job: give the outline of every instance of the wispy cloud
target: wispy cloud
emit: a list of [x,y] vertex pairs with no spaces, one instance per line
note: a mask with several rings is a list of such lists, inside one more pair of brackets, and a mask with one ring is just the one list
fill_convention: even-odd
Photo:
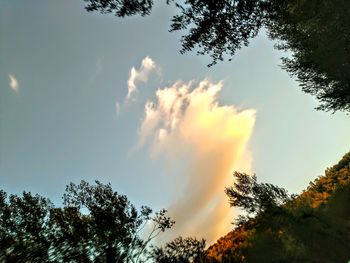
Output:
[[9,77],[10,81],[10,85],[11,89],[15,91],[17,94],[19,91],[19,85],[18,81],[15,77],[15,76],[10,74]]
[[127,94],[123,103],[120,103],[118,99],[115,104],[116,115],[119,116],[121,113],[122,108],[124,108],[125,104],[129,102],[130,101],[135,101],[138,90],[137,84],[140,82],[146,83],[151,72],[157,70],[157,73],[160,74],[160,70],[161,69],[157,68],[156,64],[150,57],[146,56],[141,62],[141,63],[139,70],[134,67],[131,68],[129,76],[127,83]]
[[98,78],[101,74],[103,70],[103,65],[102,60],[101,58],[97,58],[95,66],[95,70],[93,74],[92,74],[88,80],[87,85],[87,86],[91,86]]
[[137,82],[146,82],[151,71],[155,69],[156,68],[156,64],[155,63],[151,58],[147,56],[143,60],[142,59],[141,66],[138,70],[134,67],[131,68],[129,78],[127,82],[128,87],[128,91],[126,99],[127,101],[135,99],[136,94],[138,90],[137,87]]
[[218,100],[218,96],[223,86],[223,82],[213,83],[208,80],[203,80],[197,84],[193,82],[185,83],[178,82],[171,86],[156,90],[156,100],[147,102],[145,106],[145,114],[140,127],[138,147],[142,147],[146,143],[150,143],[153,157],[165,157],[178,167],[182,167],[185,157],[186,165],[185,170],[177,172],[184,175],[179,177],[176,186],[184,192],[179,192],[179,196],[168,209],[176,222],[175,228],[170,233],[172,237],[185,234],[206,238],[210,243],[228,231],[231,227],[232,218],[227,199],[224,194],[224,187],[231,183],[231,175],[234,170],[245,168],[250,170],[251,158],[245,158],[250,155],[247,146],[252,133],[255,121],[255,110],[251,109],[239,111],[233,106],[220,106]]
[[116,100],[115,105],[116,115],[119,116],[121,111],[121,107],[119,102],[117,101]]

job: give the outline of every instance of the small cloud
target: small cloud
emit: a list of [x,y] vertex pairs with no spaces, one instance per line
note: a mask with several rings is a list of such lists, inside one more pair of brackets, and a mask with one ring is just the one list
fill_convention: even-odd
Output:
[[15,91],[17,93],[19,92],[19,88],[17,87],[19,87],[18,80],[15,78],[16,77],[10,74],[9,77],[10,81],[10,85],[11,89]]
[[116,111],[116,115],[119,116],[120,114],[121,109],[120,104],[118,101],[116,101],[115,106]]
[[135,98],[135,96],[137,92],[137,88],[136,83],[139,82],[145,82],[148,80],[148,76],[152,70],[156,69],[156,65],[155,63],[151,58],[147,56],[142,61],[141,66],[138,71],[135,67],[131,67],[129,78],[127,82],[128,88],[128,93],[126,99],[127,101],[136,99]]
[[103,64],[101,58],[98,58],[96,61],[95,67],[95,71],[94,72],[90,77],[88,80],[88,84],[87,84],[88,86],[92,85],[101,74],[103,70]]

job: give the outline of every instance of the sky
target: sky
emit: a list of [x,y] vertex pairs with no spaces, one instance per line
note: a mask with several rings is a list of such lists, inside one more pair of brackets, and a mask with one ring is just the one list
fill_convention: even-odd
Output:
[[287,55],[275,50],[263,31],[245,47],[238,51],[231,62],[226,61],[209,68],[210,56],[197,56],[194,52],[179,54],[181,32],[169,33],[171,16],[176,12],[174,8],[158,3],[150,16],[120,19],[113,16],[86,12],[82,0],[37,0],[33,1],[1,0],[0,8],[0,188],[10,193],[20,193],[25,190],[47,196],[59,205],[66,185],[70,182],[79,183],[82,179],[91,182],[95,180],[111,184],[116,191],[126,195],[137,206],[148,205],[155,209],[167,208],[177,224],[167,235],[169,239],[179,235],[203,237],[212,242],[229,231],[236,212],[229,205],[223,189],[233,183],[233,171],[256,173],[259,181],[272,183],[285,188],[292,193],[299,193],[328,167],[336,163],[350,148],[350,127],[349,116],[343,113],[331,113],[316,111],[317,102],[313,97],[302,92],[297,82],[281,69],[280,56]]

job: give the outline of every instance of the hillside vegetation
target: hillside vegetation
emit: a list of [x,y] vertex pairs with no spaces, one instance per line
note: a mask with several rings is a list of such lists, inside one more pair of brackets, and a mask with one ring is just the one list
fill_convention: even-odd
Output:
[[[233,187],[237,194],[232,197],[227,190],[231,202],[236,201],[237,206],[245,209],[245,215],[236,223],[236,228],[207,249],[207,262],[316,262],[340,262],[349,262],[350,256],[350,153],[347,153],[338,163],[325,171],[325,175],[319,177],[314,181],[310,183],[306,190],[297,196],[290,196],[280,205],[273,194],[273,185],[255,183],[256,190],[252,191],[245,191],[246,196],[238,196],[237,192],[246,186],[239,181]],[[250,198],[255,196],[265,208],[254,211],[248,209],[237,202],[237,198]]]

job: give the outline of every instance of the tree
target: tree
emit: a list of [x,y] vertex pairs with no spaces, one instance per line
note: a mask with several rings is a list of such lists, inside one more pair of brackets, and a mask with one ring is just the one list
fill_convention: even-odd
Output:
[[11,194],[7,199],[7,195],[4,191],[0,191],[0,262],[48,262],[49,258],[50,240],[49,242],[48,232],[50,229],[48,224],[49,214],[52,204],[49,200],[38,195],[33,196],[32,193],[24,192],[22,198]]
[[206,262],[206,256],[205,249],[206,243],[204,239],[200,240],[191,237],[187,238],[178,237],[168,243],[163,247],[154,247],[151,257],[155,262],[160,263],[185,263],[192,262],[197,263]]
[[349,261],[350,241],[349,235],[350,231],[350,210],[348,205],[350,198],[350,153],[348,153],[334,166],[326,170],[325,175],[318,178],[303,192],[297,196],[288,194],[286,190],[270,184],[258,183],[255,175],[251,176],[243,173],[234,173],[236,183],[226,189],[231,205],[242,209],[243,213],[237,222],[237,228],[220,241],[223,245],[229,241],[231,247],[212,246],[207,254],[223,262],[247,262],[251,263],[258,262],[303,262],[307,263],[314,262],[322,263],[335,262],[345,262]]
[[270,15],[266,22],[267,27],[271,38],[278,40],[277,48],[284,50],[289,50],[293,52],[292,58],[283,58],[283,68],[287,70],[292,76],[296,76],[304,92],[314,95],[321,103],[317,109],[335,111],[340,110],[350,112],[350,33],[349,35],[350,23],[349,19],[350,13],[350,6],[348,0],[323,0],[319,1],[301,0],[276,0],[272,2]]
[[[347,0],[287,0],[187,0],[183,1],[167,0],[167,3],[174,2],[180,13],[173,17],[170,31],[186,30],[186,34],[181,39],[182,45],[181,54],[198,48],[198,54],[209,54],[213,59],[210,66],[224,59],[225,55],[233,56],[238,49],[249,44],[249,40],[257,35],[262,26],[266,28],[270,37],[277,41],[276,47],[283,50],[288,50],[293,52],[292,58],[282,58],[283,66],[292,76],[296,76],[304,92],[312,94],[320,101],[319,110],[332,111],[350,111],[350,36],[349,32],[350,22],[348,18],[350,14],[349,4]],[[143,16],[150,14],[153,4],[153,0],[83,0],[87,3],[86,10],[91,11],[98,11],[102,13],[113,13],[117,16],[121,17],[138,14]]]
[[270,213],[277,210],[280,211],[284,205],[291,201],[295,197],[288,194],[288,192],[284,189],[268,183],[258,183],[255,175],[251,176],[245,173],[234,172],[235,182],[233,186],[225,188],[225,192],[228,197],[231,206],[240,208],[246,213],[238,217],[237,224],[240,226],[263,214]]
[[289,230],[291,214],[289,207],[294,198],[294,195],[289,195],[285,189],[266,183],[258,183],[255,175],[250,176],[244,173],[234,172],[235,181],[234,185],[225,189],[225,192],[229,198],[230,205],[242,209],[243,214],[237,217],[236,222],[236,231],[241,232],[246,232],[245,236],[245,240],[239,240],[236,247],[235,252],[228,249],[228,253],[223,253],[222,257],[225,262],[297,262],[293,260],[298,258],[298,252],[299,248]]
[[[97,181],[95,186],[83,181],[77,185],[72,183],[68,185],[63,197],[64,207],[56,208],[49,200],[38,195],[33,196],[29,193],[24,192],[22,197],[12,195],[8,198],[4,191],[0,191],[0,262],[9,262],[101,262],[109,263],[121,262],[144,262],[149,252],[150,241],[170,227],[175,223],[166,214],[166,210],[162,210],[153,214],[149,207],[143,206],[139,212],[128,200],[126,196],[113,191],[110,184],[105,185]],[[141,232],[147,224],[151,224],[152,228],[146,238],[142,238]]]
[[116,16],[122,17],[129,16],[137,14],[144,16],[150,14],[153,4],[153,0],[83,0],[88,3],[85,10],[90,11],[98,11],[102,13],[115,13]]

